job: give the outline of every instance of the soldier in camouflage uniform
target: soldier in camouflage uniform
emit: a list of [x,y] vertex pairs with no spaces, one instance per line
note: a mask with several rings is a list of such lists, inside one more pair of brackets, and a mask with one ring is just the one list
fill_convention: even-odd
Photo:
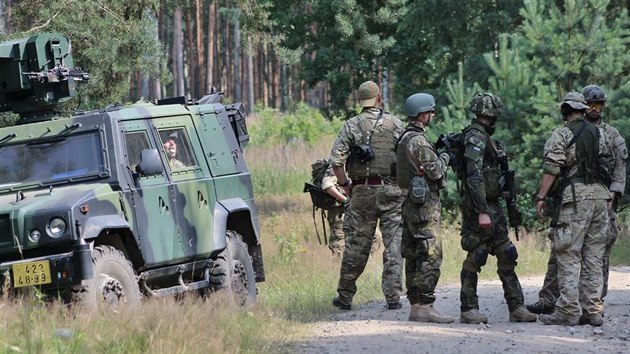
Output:
[[[401,208],[404,196],[394,177],[396,157],[394,149],[396,142],[404,129],[401,121],[379,108],[381,104],[380,90],[374,82],[368,81],[360,85],[358,92],[360,103],[363,108],[361,113],[346,121],[335,141],[331,153],[330,160],[340,185],[351,198],[344,220],[345,247],[337,290],[338,295],[333,299],[333,305],[344,310],[350,310],[353,297],[356,292],[356,282],[366,265],[375,234],[376,225],[379,220],[384,245],[382,287],[388,309],[397,309],[402,306],[399,300],[402,289],[402,257],[400,252],[401,234]],[[345,170],[351,178],[346,179]]]
[[446,172],[450,158],[449,154],[444,152],[438,157],[434,148],[425,135],[425,129],[433,120],[435,113],[435,101],[432,95],[424,93],[418,93],[410,96],[405,102],[405,111],[410,121],[396,146],[397,158],[397,177],[399,186],[408,192],[402,207],[403,230],[401,252],[406,261],[405,268],[407,295],[411,305],[409,321],[444,323],[452,323],[454,319],[443,315],[432,306],[435,301],[434,291],[440,276],[440,266],[442,262],[442,237],[439,229],[441,204],[439,198],[439,190],[446,186]]
[[[589,85],[583,88],[582,93],[589,107],[585,113],[586,120],[594,124],[600,128],[600,133],[604,134],[609,151],[613,152],[607,159],[607,167],[612,175],[611,183],[609,187],[611,194],[611,199],[609,203],[609,213],[610,221],[608,233],[608,238],[603,259],[603,288],[601,297],[602,301],[607,294],[609,267],[609,258],[612,247],[617,238],[618,228],[617,229],[615,208],[616,202],[624,195],[626,178],[626,160],[628,156],[625,140],[620,134],[617,129],[601,120],[602,111],[606,103],[606,94],[599,86]],[[543,313],[548,314],[554,312],[555,304],[560,294],[557,281],[557,261],[555,253],[552,247],[543,286],[539,293],[539,299],[536,303],[526,306],[531,312],[539,314]],[[579,319],[581,324],[587,323],[587,316],[583,316]],[[554,234],[550,234],[552,243]]]
[[553,313],[539,315],[540,321],[545,324],[556,325],[577,325],[582,315],[583,323],[599,326],[603,324],[602,314],[603,306],[601,299],[603,282],[602,269],[602,260],[606,247],[609,221],[608,210],[609,191],[606,186],[610,183],[610,177],[599,157],[611,154],[606,144],[606,136],[594,125],[585,121],[584,114],[588,108],[582,93],[570,92],[565,95],[561,107],[561,111],[565,125],[554,130],[545,145],[543,173],[536,201],[537,214],[542,220],[548,195],[555,195],[558,210],[552,222],[553,247],[557,260],[557,279],[560,295]]
[[344,248],[344,243],[343,222],[345,209],[349,203],[349,199],[338,186],[336,177],[332,166],[330,166],[326,171],[321,183],[322,190],[330,195],[337,200],[338,204],[328,210],[326,215],[329,226],[330,234],[328,245],[329,248],[335,256],[341,258]]
[[477,289],[478,273],[486,262],[489,254],[497,257],[497,273],[503,285],[504,294],[509,310],[509,321],[514,322],[536,322],[536,315],[531,313],[523,306],[524,300],[522,289],[514,269],[517,263],[518,254],[515,246],[508,237],[507,222],[499,202],[501,195],[499,181],[501,174],[499,159],[504,158],[506,153],[502,144],[491,138],[495,124],[503,105],[499,97],[491,93],[479,93],[470,101],[470,109],[476,115],[471,124],[463,130],[465,177],[463,185],[461,244],[463,249],[468,252],[461,271],[461,310],[460,323],[487,323],[487,316],[479,312]]

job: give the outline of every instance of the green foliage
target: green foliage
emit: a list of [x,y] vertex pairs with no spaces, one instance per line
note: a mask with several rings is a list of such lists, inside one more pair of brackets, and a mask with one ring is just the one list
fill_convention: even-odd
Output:
[[[11,18],[16,32],[11,36],[14,38],[25,37],[35,32],[59,32],[71,39],[72,53],[75,64],[88,72],[91,77],[89,84],[80,86],[82,109],[98,108],[114,102],[124,102],[129,92],[131,75],[138,71],[168,81],[167,74],[159,63],[163,61],[163,49],[157,38],[155,15],[150,12],[160,6],[160,0],[147,0],[132,2],[118,0],[103,2],[70,0],[63,2],[54,2],[38,0],[16,2]],[[72,100],[70,104],[77,105],[77,100]]]
[[293,113],[281,114],[278,110],[269,108],[259,107],[255,110],[258,120],[251,123],[248,126],[251,138],[250,143],[253,145],[267,145],[293,143],[303,143],[311,145],[325,136],[332,134],[336,134],[340,128],[342,123],[339,119],[333,118],[332,121],[327,120],[320,112],[300,102]]
[[396,45],[388,54],[386,62],[396,77],[394,92],[395,100],[401,101],[410,94],[420,91],[435,93],[439,103],[444,91],[443,87],[444,79],[452,75],[457,75],[458,63],[462,63],[469,82],[478,82],[484,86],[490,72],[482,59],[482,54],[493,50],[500,33],[515,31],[519,23],[518,11],[523,1],[471,1],[447,0],[437,1],[410,1],[409,10],[404,17],[400,19],[395,36]]

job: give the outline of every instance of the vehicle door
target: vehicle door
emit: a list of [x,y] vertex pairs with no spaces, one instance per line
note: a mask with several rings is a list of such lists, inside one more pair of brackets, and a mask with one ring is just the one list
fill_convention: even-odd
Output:
[[147,120],[121,122],[125,140],[129,170],[136,175],[134,179],[134,184],[130,186],[131,192],[131,200],[133,205],[134,229],[139,240],[139,244],[148,267],[170,262],[175,254],[174,245],[178,244],[177,227],[175,216],[175,206],[171,197],[171,190],[172,184],[168,177],[168,172],[166,166],[161,173],[146,176],[137,174],[136,168],[140,162],[142,151],[146,149],[155,149],[162,151],[161,143],[157,142],[151,132],[152,128]]
[[155,119],[154,123],[158,134],[158,138],[163,144],[164,148],[163,153],[168,161],[168,172],[172,185],[172,202],[176,208],[174,213],[176,220],[179,243],[176,247],[175,259],[189,259],[198,258],[209,255],[213,249],[213,211],[216,200],[214,189],[214,182],[204,158],[199,139],[195,131],[190,114],[181,116]]

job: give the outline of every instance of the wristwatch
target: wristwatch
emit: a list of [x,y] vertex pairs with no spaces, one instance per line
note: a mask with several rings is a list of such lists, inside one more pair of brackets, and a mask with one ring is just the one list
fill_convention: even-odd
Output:
[[546,197],[544,196],[537,195],[536,198],[536,202],[543,201],[547,200],[546,199]]

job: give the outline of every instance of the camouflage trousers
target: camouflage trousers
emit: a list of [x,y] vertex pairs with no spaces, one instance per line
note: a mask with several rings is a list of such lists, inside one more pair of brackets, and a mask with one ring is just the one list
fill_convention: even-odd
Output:
[[410,304],[430,304],[435,302],[434,291],[440,276],[440,268],[442,261],[442,237],[439,232],[440,205],[439,201],[427,203],[421,206],[412,202],[407,198],[403,204],[402,209],[403,228],[401,252],[405,262],[405,269],[407,296]]
[[583,311],[590,315],[601,314],[603,307],[601,297],[603,285],[602,262],[607,242],[609,219],[606,199],[598,200],[585,200],[574,203],[565,203],[561,208],[557,225],[554,231],[554,247],[558,267],[557,276],[560,295],[556,303],[556,310],[568,316],[575,317],[580,316]]
[[[343,224],[345,209],[341,206],[336,206],[329,210],[326,215],[327,221],[329,226],[330,234],[328,241],[328,248],[332,251],[333,255],[340,259],[342,258],[345,246],[345,241],[344,237]],[[370,252],[372,254],[378,250],[381,242],[381,237],[380,232],[376,232],[376,236],[374,238]]]
[[336,206],[327,211],[327,221],[329,226],[330,234],[328,242],[328,246],[334,255],[341,258],[344,248],[344,234],[343,230],[344,210],[343,206]]
[[342,260],[337,292],[342,303],[350,304],[357,290],[356,281],[363,272],[366,266],[375,235],[376,226],[379,221],[384,246],[383,259],[382,290],[387,302],[398,302],[402,289],[402,258],[400,249],[402,232],[401,217],[401,208],[403,200],[402,190],[397,185],[360,185],[353,188],[350,204],[346,212],[344,222],[345,247]]
[[[555,305],[560,295],[557,277],[558,268],[557,263],[557,259],[554,248],[552,243],[546,272],[542,288],[539,292],[539,300],[548,305]],[[609,274],[609,260],[612,248],[618,236],[618,229],[616,221],[615,213],[609,211],[611,214],[608,231],[608,235],[605,250],[602,260],[602,264],[603,287],[601,296],[602,302],[607,294]],[[551,232],[549,236],[551,241],[553,242],[553,232]]]
[[518,254],[515,245],[509,240],[506,219],[499,203],[488,201],[489,213],[492,224],[490,229],[480,229],[478,222],[478,214],[471,208],[462,208],[463,219],[461,235],[462,248],[468,252],[467,256],[463,263],[462,270],[460,276],[461,284],[460,299],[462,312],[474,309],[479,309],[479,305],[477,293],[478,273],[486,263],[488,255],[494,255],[497,259],[497,273],[502,283],[505,299],[510,313],[525,304],[522,288],[514,269],[517,263]]

